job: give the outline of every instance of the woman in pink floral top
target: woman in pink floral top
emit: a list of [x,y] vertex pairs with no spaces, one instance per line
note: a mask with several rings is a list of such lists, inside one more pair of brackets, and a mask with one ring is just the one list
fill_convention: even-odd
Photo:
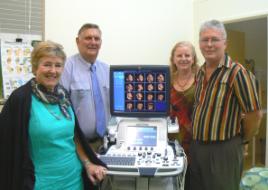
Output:
[[[185,152],[187,156],[188,164],[190,164],[189,149],[190,142],[192,139],[192,130],[191,123],[193,107],[194,100],[195,84],[195,73],[197,72],[198,68],[196,55],[194,47],[191,43],[182,41],[176,44],[172,50],[170,59],[171,79],[171,91],[170,100],[171,108],[170,117],[177,117],[180,128],[179,133],[173,133],[168,135],[169,139],[173,140],[177,139],[183,147]],[[185,180],[185,190],[189,189],[189,170],[187,169]]]

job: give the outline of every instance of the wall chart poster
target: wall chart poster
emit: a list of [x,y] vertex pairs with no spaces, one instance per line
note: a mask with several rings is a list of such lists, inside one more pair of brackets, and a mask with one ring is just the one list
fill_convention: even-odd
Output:
[[1,64],[3,87],[3,95],[4,99],[7,99],[14,89],[15,89],[24,84],[33,77],[30,60],[31,50],[32,52],[32,47],[30,43],[24,42],[9,42],[1,41]]

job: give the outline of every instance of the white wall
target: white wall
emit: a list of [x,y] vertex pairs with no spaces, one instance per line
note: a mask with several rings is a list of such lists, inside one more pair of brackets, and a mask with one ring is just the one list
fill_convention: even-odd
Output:
[[45,39],[56,41],[64,46],[68,56],[77,52],[75,41],[76,34],[81,25],[87,22],[97,23],[101,27],[103,34],[103,42],[101,51],[98,58],[111,64],[168,64],[171,49],[176,42],[180,40],[192,40],[193,34],[193,7],[192,0],[167,0],[163,1],[147,0],[115,0],[111,1],[107,0],[78,0],[74,1],[58,0],[45,0]]
[[[199,27],[203,22],[208,20],[215,19],[228,23],[240,20],[243,20],[252,17],[256,17],[266,15],[268,15],[268,0],[225,0],[194,0],[193,6],[193,10],[194,16],[193,15],[194,23],[194,37],[195,44],[198,50],[198,41]],[[202,64],[203,60],[199,50],[197,52],[200,61]]]

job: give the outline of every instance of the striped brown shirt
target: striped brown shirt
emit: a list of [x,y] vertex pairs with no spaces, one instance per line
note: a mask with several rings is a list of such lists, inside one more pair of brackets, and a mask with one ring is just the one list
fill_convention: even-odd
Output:
[[196,77],[196,88],[194,109],[193,118],[193,139],[196,140],[208,142],[213,141],[220,141],[227,140],[241,133],[241,113],[245,113],[261,109],[261,108],[258,96],[258,89],[257,82],[254,75],[245,69],[241,64],[233,62],[227,54],[224,63],[219,65],[217,69],[213,73],[210,78],[206,83],[204,65],[201,68]]

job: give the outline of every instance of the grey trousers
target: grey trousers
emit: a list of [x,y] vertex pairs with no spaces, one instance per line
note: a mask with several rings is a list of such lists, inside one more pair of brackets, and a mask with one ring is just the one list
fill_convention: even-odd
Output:
[[239,190],[239,185],[242,173],[243,167],[243,148],[242,141],[241,137],[234,137],[227,141],[212,143],[202,143],[195,141],[192,142],[190,146],[191,163],[190,166],[190,189],[193,190]]

